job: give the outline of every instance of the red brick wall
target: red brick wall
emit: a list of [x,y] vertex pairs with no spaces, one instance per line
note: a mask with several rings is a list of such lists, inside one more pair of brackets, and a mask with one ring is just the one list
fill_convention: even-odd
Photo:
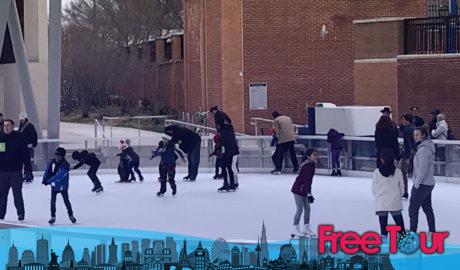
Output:
[[408,59],[402,58],[398,58],[398,85],[399,107],[400,113],[409,112],[411,106],[418,105],[425,119],[425,123],[429,121],[429,114],[433,108],[439,108],[442,113],[446,115],[446,120],[453,129],[457,137],[460,137],[460,93],[459,89],[460,81],[460,56],[454,57],[445,56],[437,57],[418,56],[417,58]]
[[[277,110],[292,117],[296,123],[306,123],[306,114],[305,103],[313,104],[320,101],[325,102],[331,102],[341,105],[348,105],[353,103],[353,81],[354,37],[352,21],[356,19],[408,16],[424,16],[426,12],[426,0],[400,0],[382,1],[378,0],[366,1],[342,0],[305,1],[301,0],[243,0],[243,42],[246,131],[252,131],[249,121],[250,117],[260,117],[269,118],[272,110]],[[264,111],[249,111],[248,86],[252,82],[268,82],[268,109]],[[321,38],[320,31],[324,23],[328,32],[325,38]]]

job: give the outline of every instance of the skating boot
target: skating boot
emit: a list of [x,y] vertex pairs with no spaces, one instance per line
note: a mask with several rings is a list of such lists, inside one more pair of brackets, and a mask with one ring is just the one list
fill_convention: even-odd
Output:
[[144,181],[144,179],[142,175],[139,176],[139,181],[142,182]]
[[334,176],[332,177],[337,176],[338,176],[337,171],[336,170],[332,170],[331,176]]
[[218,193],[219,192],[227,191],[228,193],[229,189],[229,186],[225,184],[220,188],[218,189]]
[[279,170],[275,169],[273,170],[269,173],[276,175],[280,175],[283,173]]
[[219,180],[223,178],[221,174],[215,174],[213,178],[215,180]]
[[104,187],[99,187],[97,188],[96,188],[95,192],[97,193],[95,194],[99,194],[102,193],[104,189],[102,188]]
[[[91,191],[93,192],[96,192],[97,188],[95,185]],[[121,179],[120,182],[122,182]]]
[[51,217],[49,221],[47,222],[51,225],[54,224],[56,220],[56,218],[55,217]]
[[188,175],[182,178],[184,179],[182,180],[186,181],[191,180],[191,177]]
[[72,215],[69,216],[70,221],[74,224],[77,222],[76,218]]
[[173,188],[172,191],[172,195],[175,196],[177,192],[177,188]]
[[137,179],[133,176],[127,181],[131,182],[135,182],[136,180]]
[[293,169],[293,173],[298,173],[299,172],[299,168],[298,167]]
[[304,235],[301,231],[300,233],[299,226],[300,225],[294,225],[293,228],[293,233],[292,231],[291,236],[292,238],[305,236],[305,233]]
[[25,216],[23,215],[18,215],[18,221],[23,222],[25,218]]
[[316,236],[315,232],[310,228],[310,224],[307,224],[303,225],[302,229],[302,233],[306,235],[307,237],[311,238],[315,238]]
[[160,197],[164,195],[164,192],[160,191],[158,193],[157,191],[157,196]]
[[341,171],[339,168],[337,171],[337,176],[341,177],[342,175]]
[[408,193],[404,193],[404,195],[402,197],[403,200],[408,200],[409,196]]

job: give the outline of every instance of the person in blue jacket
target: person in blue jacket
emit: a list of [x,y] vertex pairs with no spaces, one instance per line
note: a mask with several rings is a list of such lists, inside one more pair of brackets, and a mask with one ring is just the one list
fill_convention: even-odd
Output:
[[63,147],[58,147],[55,152],[55,157],[48,164],[44,174],[42,184],[51,186],[51,219],[49,220],[49,224],[54,224],[56,220],[56,196],[60,193],[64,201],[68,214],[69,218],[72,223],[76,223],[77,221],[73,215],[73,210],[69,198],[68,190],[69,186],[69,175],[70,167],[69,163],[65,160],[66,151]]

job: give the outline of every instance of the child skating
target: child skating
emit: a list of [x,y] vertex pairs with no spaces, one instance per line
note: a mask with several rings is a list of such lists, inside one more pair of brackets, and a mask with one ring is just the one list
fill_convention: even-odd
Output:
[[177,191],[177,187],[175,183],[175,173],[176,161],[180,155],[182,161],[185,163],[185,157],[183,153],[178,146],[171,141],[171,136],[163,133],[163,141],[160,141],[157,150],[153,151],[150,159],[160,156],[161,158],[159,167],[160,169],[160,190],[157,194],[157,196],[163,196],[166,191],[166,182],[169,181],[172,191],[172,196],[176,195]]
[[215,167],[215,176],[212,178],[215,180],[219,180],[223,178],[223,169],[224,171],[223,164],[223,163],[222,142],[219,134],[215,134],[213,138],[214,144],[214,150],[209,156],[209,157],[216,156]]
[[387,238],[388,234],[386,227],[388,224],[388,215],[391,214],[397,226],[401,226],[401,232],[403,235],[405,231],[402,213],[403,208],[402,199],[404,192],[404,182],[402,173],[395,165],[395,155],[393,151],[389,149],[383,150],[379,157],[381,162],[379,168],[374,171],[372,186],[372,191],[374,198],[375,208],[375,212],[379,219],[381,235]]
[[42,183],[46,186],[47,185],[51,185],[51,218],[48,223],[50,224],[54,224],[56,220],[56,200],[57,194],[61,194],[68,213],[69,218],[72,223],[76,223],[77,221],[73,215],[73,212],[68,193],[69,183],[69,177],[70,165],[65,159],[66,150],[62,147],[58,147],[55,152],[55,157],[49,162],[47,166],[44,174]]
[[139,168],[140,164],[140,160],[139,155],[135,152],[133,148],[128,145],[125,140],[120,140],[119,148],[122,152],[121,153],[122,158],[127,161],[127,164],[129,169],[130,177],[129,181],[136,181],[136,179],[133,170],[138,174],[139,180],[141,183],[144,179],[141,172]]
[[[319,157],[318,151],[315,149],[308,149],[306,152],[306,161],[303,165],[292,187],[291,192],[294,193],[294,198],[296,206],[296,212],[294,218],[293,232],[290,237],[298,237],[303,236],[312,237],[316,237],[315,233],[311,228],[310,223],[310,219],[311,205],[314,201],[314,198],[312,194],[312,185],[313,179],[315,172],[315,166],[318,161]],[[304,223],[301,230],[299,226],[302,211],[304,215]]]
[[73,169],[77,169],[84,165],[85,164],[89,166],[90,166],[90,168],[87,173],[87,174],[93,183],[94,187],[93,186],[92,192],[94,192],[98,193],[103,192],[103,188],[99,179],[97,176],[97,171],[101,163],[94,153],[89,153],[88,151],[84,150],[80,152],[76,151],[75,150],[72,154],[72,158],[78,162],[73,168]]
[[341,170],[340,167],[340,155],[343,148],[342,143],[342,139],[345,135],[341,133],[334,129],[330,129],[328,133],[327,134],[327,141],[330,145],[332,160],[332,172],[331,176],[342,176]]

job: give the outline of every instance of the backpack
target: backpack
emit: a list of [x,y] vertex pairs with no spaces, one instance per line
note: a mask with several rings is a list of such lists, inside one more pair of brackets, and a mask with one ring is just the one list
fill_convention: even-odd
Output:
[[447,140],[455,140],[455,136],[452,130],[453,129],[448,129],[447,134]]

